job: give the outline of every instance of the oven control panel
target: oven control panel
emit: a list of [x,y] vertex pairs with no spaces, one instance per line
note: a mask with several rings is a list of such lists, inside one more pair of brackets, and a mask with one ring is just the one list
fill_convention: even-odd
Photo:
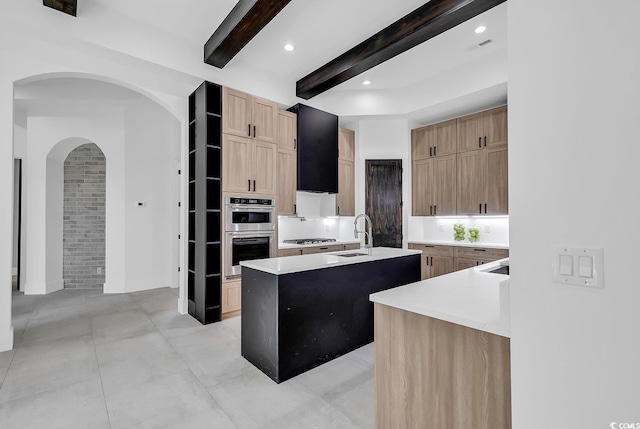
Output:
[[270,206],[274,205],[274,201],[271,199],[254,199],[250,198],[232,197],[227,197],[227,204],[231,204],[254,205],[259,205]]

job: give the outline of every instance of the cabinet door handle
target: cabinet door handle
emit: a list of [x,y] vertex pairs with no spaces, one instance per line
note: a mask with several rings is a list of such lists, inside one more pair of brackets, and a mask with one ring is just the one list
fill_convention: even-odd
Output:
[[297,139],[294,139],[294,149],[298,148],[297,147]]
[[484,211],[486,215],[487,213],[487,203],[485,203],[484,206]]
[[248,135],[250,138],[251,134],[251,126],[252,125],[248,124]]
[[433,206],[430,205],[430,215],[433,215]]
[[479,137],[479,148],[483,147],[482,146],[482,139],[483,138]]
[[484,147],[488,146],[487,145],[487,138],[485,135],[484,140]]
[[252,180],[248,179],[248,191],[251,191],[251,181]]
[[482,205],[480,202],[479,207],[479,214],[482,214]]
[[319,250],[328,250],[328,247],[320,247]]
[[429,148],[429,156],[433,156],[432,153],[432,149],[434,148],[430,147]]
[[340,206],[337,206],[337,215],[340,215]]
[[430,264],[430,266],[433,266],[433,257],[429,258],[431,259]]
[[256,189],[256,180],[253,180],[253,190],[255,193]]
[[294,214],[297,214],[297,206],[298,205],[294,204],[294,212],[293,210]]
[[255,139],[256,135],[256,127],[254,124],[253,129],[253,136]]
[[433,156],[436,156],[437,151],[437,147],[433,147]]
[[437,215],[437,205],[434,205],[434,215]]

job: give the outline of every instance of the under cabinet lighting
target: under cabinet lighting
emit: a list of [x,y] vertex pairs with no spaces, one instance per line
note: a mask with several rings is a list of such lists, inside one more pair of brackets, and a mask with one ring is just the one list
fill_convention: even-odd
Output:
[[365,85],[370,85],[371,83],[371,81],[369,80],[366,80],[362,81],[362,84]]
[[478,34],[483,33],[486,29],[486,27],[481,25],[479,26],[475,29],[475,33]]
[[284,47],[285,50],[288,51],[292,51],[296,48],[291,44],[286,44]]

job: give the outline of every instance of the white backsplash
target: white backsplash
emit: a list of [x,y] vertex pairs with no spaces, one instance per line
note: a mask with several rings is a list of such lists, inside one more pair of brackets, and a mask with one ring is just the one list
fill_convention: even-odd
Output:
[[278,241],[282,242],[289,239],[312,238],[332,238],[338,240],[354,240],[353,233],[353,222],[356,217],[339,217],[335,216],[335,194],[322,194],[303,192],[297,192],[296,198],[298,217],[290,217],[282,216],[278,218]]
[[467,229],[472,226],[477,226],[480,230],[480,243],[484,242],[500,244],[508,244],[509,240],[509,220],[508,216],[496,217],[474,217],[462,216],[458,218],[454,217],[439,218],[441,217],[410,217],[409,224],[409,241],[416,240],[453,240],[453,225],[457,223],[462,223]]

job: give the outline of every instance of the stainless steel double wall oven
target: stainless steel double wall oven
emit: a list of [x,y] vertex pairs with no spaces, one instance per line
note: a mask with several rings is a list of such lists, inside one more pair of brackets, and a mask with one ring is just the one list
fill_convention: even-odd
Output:
[[225,267],[224,274],[227,279],[241,276],[240,261],[274,257],[276,253],[276,216],[275,199],[259,199],[239,197],[227,197],[225,203],[226,218],[225,227]]

